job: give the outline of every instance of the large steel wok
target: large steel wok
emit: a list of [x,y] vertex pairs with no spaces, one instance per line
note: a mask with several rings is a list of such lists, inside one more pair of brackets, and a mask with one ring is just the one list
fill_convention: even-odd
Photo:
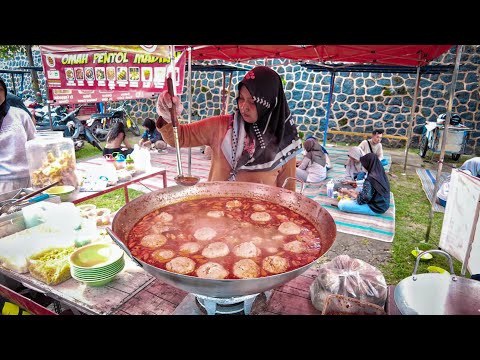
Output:
[[321,237],[321,251],[319,257],[325,253],[332,245],[336,237],[336,226],[332,217],[323,207],[316,202],[300,194],[279,187],[243,182],[203,182],[191,187],[175,186],[145,194],[123,206],[116,214],[112,223],[112,230],[106,229],[115,242],[139,265],[146,271],[161,280],[173,286],[188,292],[211,297],[226,298],[255,294],[274,288],[293,279],[305,271],[314,264],[315,260],[299,268],[284,273],[251,279],[208,279],[174,273],[158,268],[132,256],[126,245],[129,232],[138,221],[146,215],[157,209],[179,202],[203,198],[220,197],[239,197],[260,199],[284,206],[302,215],[314,224]]
[[[400,312],[404,315],[480,315],[480,282],[472,279],[468,279],[456,276],[454,272],[452,259],[449,254],[441,250],[429,250],[418,254],[412,276],[404,279],[395,287],[394,294],[394,300]],[[446,256],[449,260],[450,274],[429,273],[421,274],[416,274],[420,258],[427,253],[438,253]]]

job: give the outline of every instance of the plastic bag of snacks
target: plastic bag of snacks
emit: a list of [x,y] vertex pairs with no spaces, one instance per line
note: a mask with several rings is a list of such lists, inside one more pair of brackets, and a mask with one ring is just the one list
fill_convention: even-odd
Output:
[[375,267],[359,259],[349,257],[348,255],[339,255],[329,262],[320,267],[316,278],[310,287],[310,293],[312,302],[315,308],[322,311],[326,298],[331,294],[337,294],[375,304],[381,307],[385,305],[387,294],[387,286],[383,274]]

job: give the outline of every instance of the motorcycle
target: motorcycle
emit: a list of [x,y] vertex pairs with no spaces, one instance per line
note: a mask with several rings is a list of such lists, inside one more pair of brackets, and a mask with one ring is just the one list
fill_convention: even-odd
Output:
[[34,115],[36,119],[36,126],[37,130],[50,130],[50,118],[51,116],[52,126],[54,131],[61,131],[65,130],[68,119],[66,119],[66,116],[70,107],[69,105],[60,105],[52,108],[49,115],[46,107],[40,109],[35,111]]
[[66,128],[64,129],[63,136],[66,137],[71,137],[74,143],[75,152],[83,148],[85,139],[93,146],[103,152],[103,149],[99,141],[86,125],[86,120],[79,120],[77,117],[78,114],[83,105],[81,105],[65,116],[62,120],[62,122],[66,122]]
[[132,119],[128,113],[125,108],[125,102],[117,108],[109,108],[107,113],[100,113],[92,114],[88,120],[87,125],[95,136],[102,141],[105,141],[109,130],[115,123],[120,121],[123,122],[127,130],[132,132],[136,136],[140,136],[140,130],[136,122]]
[[[448,131],[447,141],[445,147],[445,154],[451,154],[452,160],[457,161],[465,151],[466,145],[469,137],[469,133],[474,130],[464,125],[458,114],[452,114]],[[440,153],[443,134],[445,129],[444,125],[446,114],[440,114],[436,121],[427,121],[424,127],[422,135],[419,144],[419,155],[423,158],[426,156],[429,149],[434,153]]]

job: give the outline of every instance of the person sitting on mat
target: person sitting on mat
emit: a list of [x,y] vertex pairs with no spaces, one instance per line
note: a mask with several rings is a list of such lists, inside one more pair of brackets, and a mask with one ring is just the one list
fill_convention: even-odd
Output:
[[370,215],[376,215],[385,213],[388,210],[390,202],[390,186],[389,181],[384,169],[375,153],[368,153],[360,158],[361,165],[367,170],[368,174],[364,181],[362,192],[358,192],[354,189],[340,188],[338,191],[341,196],[347,196],[351,199],[341,199],[338,203],[338,209],[346,212]]
[[106,140],[106,144],[103,151],[103,155],[118,153],[122,154],[125,156],[133,151],[133,149],[127,138],[124,124],[121,122],[116,122],[110,129],[107,135]]
[[[322,146],[319,142],[320,147],[325,155],[326,163],[326,169],[327,171],[331,169],[332,167],[331,162],[328,151],[326,150],[324,146]],[[311,138],[313,138],[315,139],[312,134],[307,134],[305,141]],[[305,150],[303,155],[305,155]],[[316,141],[318,142],[317,139]]]
[[375,153],[381,162],[382,166],[388,165],[388,161],[384,157],[383,152],[383,148],[381,143],[383,135],[384,129],[376,129],[372,131],[372,136],[370,140],[363,140],[359,145],[365,154],[370,153]]
[[307,182],[320,182],[326,178],[326,156],[317,140],[313,138],[309,138],[309,139],[305,141],[303,145],[306,152],[303,159],[299,164],[296,170],[296,177],[301,180]]

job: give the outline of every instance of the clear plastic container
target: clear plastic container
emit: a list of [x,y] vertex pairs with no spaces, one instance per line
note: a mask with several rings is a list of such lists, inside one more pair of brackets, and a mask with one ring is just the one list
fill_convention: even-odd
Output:
[[79,185],[78,179],[76,173],[76,160],[73,139],[52,135],[43,135],[35,138],[27,142],[25,146],[31,180],[33,188],[40,188],[59,181],[59,185],[69,185],[74,186],[76,190]]

